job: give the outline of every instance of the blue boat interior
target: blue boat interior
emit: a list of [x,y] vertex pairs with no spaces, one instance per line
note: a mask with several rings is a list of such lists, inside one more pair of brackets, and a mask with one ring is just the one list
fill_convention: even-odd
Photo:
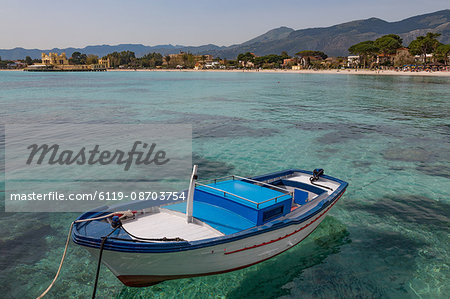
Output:
[[[244,230],[251,227],[263,224],[274,219],[285,215],[291,211],[292,197],[289,193],[285,193],[262,186],[240,180],[228,180],[203,186],[196,187],[194,194],[194,199],[193,216],[198,219],[206,223],[217,230],[225,234],[229,234]],[[186,211],[186,202],[182,202],[164,207],[167,209],[185,213]]]
[[[226,235],[238,232],[255,226],[255,223],[240,215],[236,213],[217,206],[202,202],[193,201],[193,216],[197,219],[205,223]],[[186,213],[186,201],[184,201],[179,203],[167,206],[163,208],[183,213]]]
[[303,189],[316,194],[316,195],[320,195],[326,192],[325,190],[315,186],[301,182],[282,179],[275,181],[272,184],[276,186],[286,186]]

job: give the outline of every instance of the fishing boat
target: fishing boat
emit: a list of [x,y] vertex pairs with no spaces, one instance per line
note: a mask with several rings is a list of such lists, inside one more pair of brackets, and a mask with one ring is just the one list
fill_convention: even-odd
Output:
[[324,174],[322,168],[311,171],[292,169],[251,177],[242,177],[235,175],[200,182],[197,177],[197,166],[194,166],[189,188],[183,192],[187,199],[158,206],[152,205],[153,200],[134,202],[119,206],[105,207],[82,214],[74,223],[71,237],[75,243],[86,248],[113,272],[124,285],[136,287],[150,286],[167,280],[223,273],[240,269],[265,261],[295,246],[313,232],[345,191],[348,183]]

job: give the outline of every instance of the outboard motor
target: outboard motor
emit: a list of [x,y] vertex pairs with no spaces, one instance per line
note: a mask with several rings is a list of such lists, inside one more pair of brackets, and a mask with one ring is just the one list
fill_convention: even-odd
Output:
[[319,180],[320,176],[322,176],[324,174],[324,170],[322,169],[314,169],[313,172],[313,177],[310,178],[310,182]]

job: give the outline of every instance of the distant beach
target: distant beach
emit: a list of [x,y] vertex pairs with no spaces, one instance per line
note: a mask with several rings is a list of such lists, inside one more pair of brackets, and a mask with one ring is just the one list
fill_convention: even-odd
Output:
[[162,72],[228,72],[261,73],[287,73],[310,74],[323,74],[364,75],[392,75],[415,76],[435,76],[450,77],[450,71],[440,71],[432,72],[422,71],[416,72],[406,71],[384,70],[366,70],[346,69],[335,70],[337,69],[329,70],[277,70],[273,69],[261,70],[252,69],[246,70],[239,69],[233,70],[222,70],[218,69],[210,70],[203,70],[183,69],[179,70],[173,69],[150,69],[146,70],[140,69],[136,70],[128,69],[111,69],[110,71],[136,71],[145,72],[149,71]]
[[[327,74],[350,75],[388,75],[411,76],[431,76],[450,77],[450,71],[433,71],[435,72],[423,71],[414,72],[408,71],[380,70],[341,69],[339,70],[334,69],[330,70],[305,70],[265,69],[259,70],[255,69],[241,70],[243,69],[228,70],[213,69],[207,70],[183,69],[112,69],[108,69],[109,72],[153,72],[212,72],[225,73],[229,72],[252,73],[281,73],[314,74]],[[21,69],[0,69],[0,71],[9,71],[7,72],[24,71]]]

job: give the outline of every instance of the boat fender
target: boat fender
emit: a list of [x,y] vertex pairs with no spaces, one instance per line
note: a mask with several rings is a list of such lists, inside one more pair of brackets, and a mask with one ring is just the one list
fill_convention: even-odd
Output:
[[111,224],[112,228],[116,228],[121,226],[122,224],[119,216],[113,216],[112,219]]

